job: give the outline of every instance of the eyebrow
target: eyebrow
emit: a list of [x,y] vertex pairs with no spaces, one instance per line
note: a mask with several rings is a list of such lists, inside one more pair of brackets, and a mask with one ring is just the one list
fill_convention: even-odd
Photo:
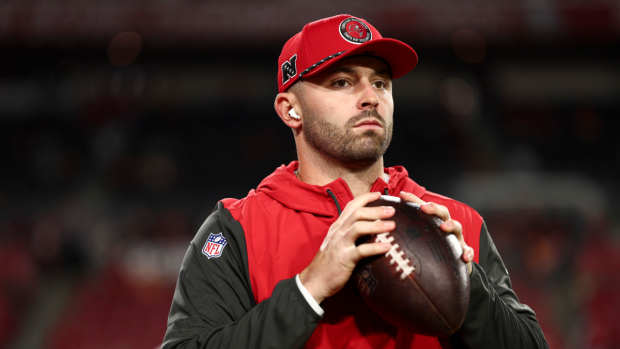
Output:
[[[342,73],[346,73],[351,74],[355,73],[354,69],[351,68],[347,66],[339,66],[328,70],[328,74]],[[374,72],[373,74],[376,75],[382,75],[387,76],[391,78],[391,73],[390,69],[385,68],[387,69],[382,69]]]

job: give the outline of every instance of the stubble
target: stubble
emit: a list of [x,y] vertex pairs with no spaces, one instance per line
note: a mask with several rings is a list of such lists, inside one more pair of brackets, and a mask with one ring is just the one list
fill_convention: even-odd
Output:
[[[344,127],[340,128],[326,119],[307,113],[304,118],[304,134],[309,144],[321,152],[344,163],[359,165],[365,165],[374,163],[383,156],[389,146],[392,137],[393,125],[391,122],[386,124],[385,120],[381,116],[376,110],[371,110],[357,115],[348,120]],[[354,126],[360,121],[369,117],[379,121],[384,129],[384,133],[379,133],[373,130],[368,130],[360,134],[354,133]]]

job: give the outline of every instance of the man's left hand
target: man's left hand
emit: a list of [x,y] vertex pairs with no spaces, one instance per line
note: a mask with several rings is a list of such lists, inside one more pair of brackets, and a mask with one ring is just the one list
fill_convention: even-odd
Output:
[[441,230],[448,234],[454,234],[458,239],[462,247],[463,253],[461,256],[462,260],[467,264],[467,270],[470,275],[472,271],[472,263],[474,256],[474,250],[464,240],[462,233],[462,225],[457,221],[451,218],[449,211],[446,206],[431,202],[425,202],[414,194],[402,191],[400,194],[401,199],[418,204],[423,212],[430,215],[434,215],[440,218],[443,222],[440,226]]

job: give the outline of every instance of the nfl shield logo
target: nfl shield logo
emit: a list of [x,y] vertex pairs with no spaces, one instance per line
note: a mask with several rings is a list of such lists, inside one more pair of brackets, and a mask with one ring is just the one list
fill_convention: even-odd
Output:
[[222,252],[227,243],[227,241],[222,233],[213,234],[215,233],[210,233],[207,239],[203,248],[202,253],[208,257],[209,259],[213,258],[217,258],[221,256]]

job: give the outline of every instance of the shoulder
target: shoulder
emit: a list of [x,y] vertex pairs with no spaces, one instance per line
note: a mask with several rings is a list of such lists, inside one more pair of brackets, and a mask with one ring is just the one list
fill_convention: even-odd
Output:
[[246,197],[240,199],[230,198],[221,199],[217,205],[220,206],[219,210],[225,210],[235,220],[239,222],[246,221],[256,216],[268,211],[268,208],[273,202],[269,196],[262,192],[254,190],[251,190]]
[[264,193],[255,190],[251,190],[248,195],[240,199],[232,198],[224,198],[219,201],[211,214],[207,217],[198,233],[203,242],[208,235],[207,231],[228,231],[233,239],[246,243],[248,236],[253,236],[258,231],[264,231],[265,224],[277,219],[278,215],[282,210],[280,204]]
[[201,245],[205,243],[207,236],[216,233],[224,233],[224,235],[228,235],[232,232],[236,232],[238,230],[234,228],[235,220],[232,216],[229,210],[227,210],[223,202],[224,201],[219,201],[215,206],[211,212],[205,219],[199,228],[192,242],[195,245]]
[[[191,242],[196,255],[203,254],[216,265],[229,262],[233,257],[233,260],[245,260],[246,241],[245,234],[242,224],[233,215],[226,205],[233,203],[235,199],[225,199],[219,201],[211,212],[202,223]],[[206,259],[200,259],[205,264]]]

